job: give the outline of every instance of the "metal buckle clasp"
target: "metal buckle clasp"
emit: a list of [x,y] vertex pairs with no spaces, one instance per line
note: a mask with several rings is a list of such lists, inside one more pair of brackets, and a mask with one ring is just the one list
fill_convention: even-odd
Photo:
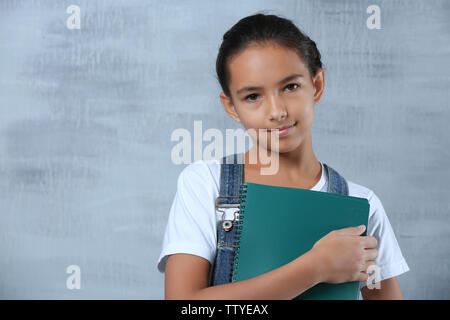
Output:
[[232,204],[219,204],[219,198],[240,198],[240,196],[219,196],[216,198],[215,205],[216,211],[222,212],[222,219],[221,217],[222,224],[222,228],[227,232],[231,230],[233,226],[233,222],[236,220],[237,216],[236,214],[240,211],[238,210],[234,211],[234,216],[233,220],[224,220],[225,212],[224,210],[219,209],[219,207],[224,208],[240,208],[240,203]]

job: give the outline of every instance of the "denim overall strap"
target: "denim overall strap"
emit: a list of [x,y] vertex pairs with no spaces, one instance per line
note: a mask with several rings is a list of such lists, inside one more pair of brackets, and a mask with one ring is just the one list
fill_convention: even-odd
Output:
[[[223,210],[227,208],[233,208],[231,211],[235,212],[239,210],[240,198],[240,186],[244,179],[244,153],[235,154],[222,158],[220,180],[220,185],[219,196],[216,200],[216,209]],[[232,268],[235,250],[236,231],[238,226],[238,219],[233,219],[236,216],[223,218],[226,220],[232,219],[231,228],[228,232],[223,228],[221,219],[217,225],[217,251],[215,260],[210,279],[210,285],[217,285],[231,282],[232,278]]]
[[348,184],[346,180],[335,170],[327,164],[323,163],[328,179],[328,183],[327,192],[332,193],[347,195],[349,194]]
[[233,154],[222,158],[220,181],[220,186],[218,203],[219,205],[228,204],[238,204],[239,197],[240,186],[243,180],[244,176],[244,154],[240,153],[241,154]]

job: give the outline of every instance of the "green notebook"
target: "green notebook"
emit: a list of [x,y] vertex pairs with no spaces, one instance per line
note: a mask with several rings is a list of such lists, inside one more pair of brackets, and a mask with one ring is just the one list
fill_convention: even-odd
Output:
[[[367,230],[369,211],[368,199],[305,189],[273,186],[246,182],[241,184],[240,197],[240,208],[239,218],[241,222],[241,231],[237,236],[237,244],[235,258],[233,262],[233,282],[248,279],[270,271],[290,262],[311,249],[315,242],[333,230],[352,226],[365,225]],[[358,299],[359,291],[359,282],[348,282],[337,284],[320,283],[299,295],[294,300],[308,299],[321,300],[349,300]],[[361,235],[367,235],[366,231]]]

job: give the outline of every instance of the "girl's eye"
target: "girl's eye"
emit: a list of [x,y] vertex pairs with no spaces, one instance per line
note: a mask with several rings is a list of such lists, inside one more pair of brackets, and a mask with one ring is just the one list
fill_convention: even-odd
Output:
[[[292,91],[296,89],[296,88],[300,86],[299,85],[295,83],[290,83],[292,84],[288,84],[285,88],[291,87],[290,88],[293,90],[289,90],[287,91]],[[297,86],[297,87],[293,88],[292,89],[293,84],[295,86]]]
[[[247,101],[250,102],[254,102],[259,95],[257,94],[251,94],[245,97],[246,102]],[[292,89],[287,91],[289,92],[293,91],[299,87],[301,86],[296,83],[290,83],[292,84],[288,84],[285,88],[285,89],[288,88]],[[248,99],[252,97],[256,98],[254,99]],[[296,86],[297,87],[292,87],[292,86]]]
[[258,94],[251,94],[249,95],[244,99],[250,102],[256,101],[251,99],[252,100],[248,100],[248,98],[256,96],[258,96]]

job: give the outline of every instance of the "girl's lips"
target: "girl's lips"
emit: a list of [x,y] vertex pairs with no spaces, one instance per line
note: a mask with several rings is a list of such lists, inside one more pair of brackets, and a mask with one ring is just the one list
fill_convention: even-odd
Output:
[[294,126],[295,126],[297,122],[294,122],[291,126],[283,128],[284,129],[274,129],[270,130],[273,131],[281,137],[281,136],[285,136],[289,134],[292,130]]

